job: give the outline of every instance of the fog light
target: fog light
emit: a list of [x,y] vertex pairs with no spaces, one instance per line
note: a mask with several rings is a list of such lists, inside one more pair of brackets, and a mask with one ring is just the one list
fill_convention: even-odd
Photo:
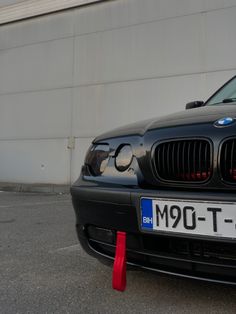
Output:
[[116,154],[115,165],[117,169],[117,170],[122,172],[126,170],[127,170],[131,163],[133,158],[133,154],[132,149],[130,145],[124,145],[119,148]]

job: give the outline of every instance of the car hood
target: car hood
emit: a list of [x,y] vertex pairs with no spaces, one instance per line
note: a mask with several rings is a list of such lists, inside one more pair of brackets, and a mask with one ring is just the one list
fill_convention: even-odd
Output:
[[94,142],[102,141],[106,139],[125,136],[136,135],[143,136],[147,131],[156,129],[165,128],[188,125],[208,123],[212,123],[221,118],[228,117],[236,118],[236,103],[228,105],[223,104],[219,105],[209,106],[186,110],[159,118],[156,118],[142,121],[124,126],[103,134],[97,137]]

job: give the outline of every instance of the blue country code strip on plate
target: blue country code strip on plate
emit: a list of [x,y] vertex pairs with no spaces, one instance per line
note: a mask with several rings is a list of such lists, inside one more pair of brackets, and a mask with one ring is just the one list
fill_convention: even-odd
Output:
[[141,203],[142,219],[142,228],[151,229],[153,229],[153,217],[152,200],[150,199],[141,199]]

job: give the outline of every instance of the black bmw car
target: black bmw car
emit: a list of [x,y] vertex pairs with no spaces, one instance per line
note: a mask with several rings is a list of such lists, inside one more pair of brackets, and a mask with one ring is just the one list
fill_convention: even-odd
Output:
[[127,264],[133,265],[167,274],[232,284],[236,285],[236,77],[234,77],[205,102],[198,101],[187,104],[185,111],[164,117],[140,122],[103,134],[95,139],[87,153],[80,177],[73,185],[71,189],[72,198],[77,220],[76,226],[79,239],[84,249],[90,254],[100,259],[114,260],[118,230],[126,233]]

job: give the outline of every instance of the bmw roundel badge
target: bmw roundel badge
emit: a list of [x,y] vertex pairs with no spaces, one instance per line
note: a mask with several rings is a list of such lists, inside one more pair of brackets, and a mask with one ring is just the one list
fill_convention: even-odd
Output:
[[231,117],[224,117],[226,118],[222,118],[218,120],[214,123],[214,126],[219,127],[226,127],[232,124],[232,122],[233,124],[235,120]]

